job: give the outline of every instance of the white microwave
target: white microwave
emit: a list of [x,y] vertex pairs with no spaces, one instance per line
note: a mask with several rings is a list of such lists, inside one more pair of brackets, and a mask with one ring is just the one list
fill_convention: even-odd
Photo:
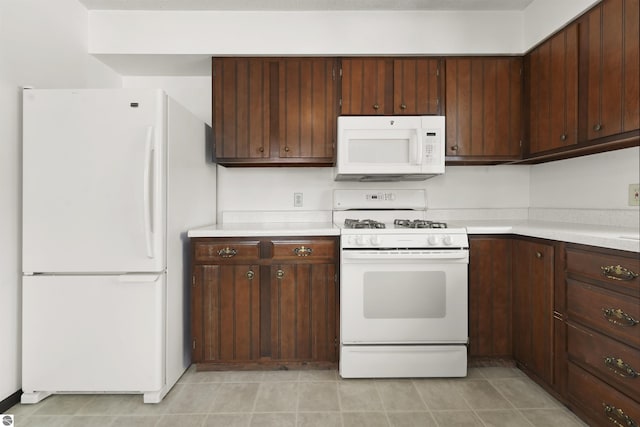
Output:
[[338,123],[337,154],[335,172],[335,181],[388,181],[423,180],[444,173],[445,165],[445,116],[339,116]]

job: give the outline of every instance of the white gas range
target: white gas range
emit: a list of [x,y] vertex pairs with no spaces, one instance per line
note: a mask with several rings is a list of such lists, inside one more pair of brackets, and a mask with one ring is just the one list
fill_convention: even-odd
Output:
[[466,377],[467,366],[468,314],[467,290],[468,266],[468,240],[465,228],[448,228],[446,223],[429,221],[427,217],[425,190],[334,190],[334,223],[341,227],[340,352],[340,375],[345,378],[400,377]]

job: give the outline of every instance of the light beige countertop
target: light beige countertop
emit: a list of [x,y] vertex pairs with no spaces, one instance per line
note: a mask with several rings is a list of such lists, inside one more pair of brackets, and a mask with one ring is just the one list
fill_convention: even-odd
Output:
[[469,235],[486,234],[512,234],[595,246],[636,252],[640,252],[640,231],[634,228],[560,222],[515,220],[491,220],[473,221],[457,220],[452,226],[465,226]]

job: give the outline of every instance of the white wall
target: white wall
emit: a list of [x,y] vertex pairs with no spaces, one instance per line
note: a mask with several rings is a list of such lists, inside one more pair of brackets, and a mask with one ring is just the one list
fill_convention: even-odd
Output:
[[120,77],[101,63],[87,54],[87,11],[75,0],[1,0],[0,6],[0,228],[0,401],[19,390],[21,386],[20,319],[21,272],[20,248],[21,136],[21,87],[27,85],[43,88],[74,87],[116,87],[120,85]]
[[628,206],[628,184],[640,183],[640,148],[634,147],[616,151],[535,165],[531,169],[531,180],[530,195],[532,208],[563,208],[586,209],[616,209],[638,211],[638,207]]
[[[221,218],[221,211],[271,210],[332,210],[332,190],[338,188],[426,188],[428,208],[435,210],[462,209],[527,209],[529,205],[529,166],[459,166],[447,167],[444,175],[418,182],[402,182],[380,183],[334,182],[332,168],[219,168],[218,177],[218,218]],[[302,192],[304,201],[303,208],[293,208],[293,192]]]

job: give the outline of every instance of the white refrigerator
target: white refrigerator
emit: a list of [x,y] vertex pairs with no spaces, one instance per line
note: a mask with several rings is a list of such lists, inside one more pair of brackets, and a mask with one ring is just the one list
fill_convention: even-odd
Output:
[[35,403],[54,393],[141,393],[145,403],[159,403],[190,364],[187,244],[187,229],[215,222],[216,168],[206,160],[206,125],[161,90],[114,89],[44,90],[33,89],[23,91],[22,338],[22,403]]

